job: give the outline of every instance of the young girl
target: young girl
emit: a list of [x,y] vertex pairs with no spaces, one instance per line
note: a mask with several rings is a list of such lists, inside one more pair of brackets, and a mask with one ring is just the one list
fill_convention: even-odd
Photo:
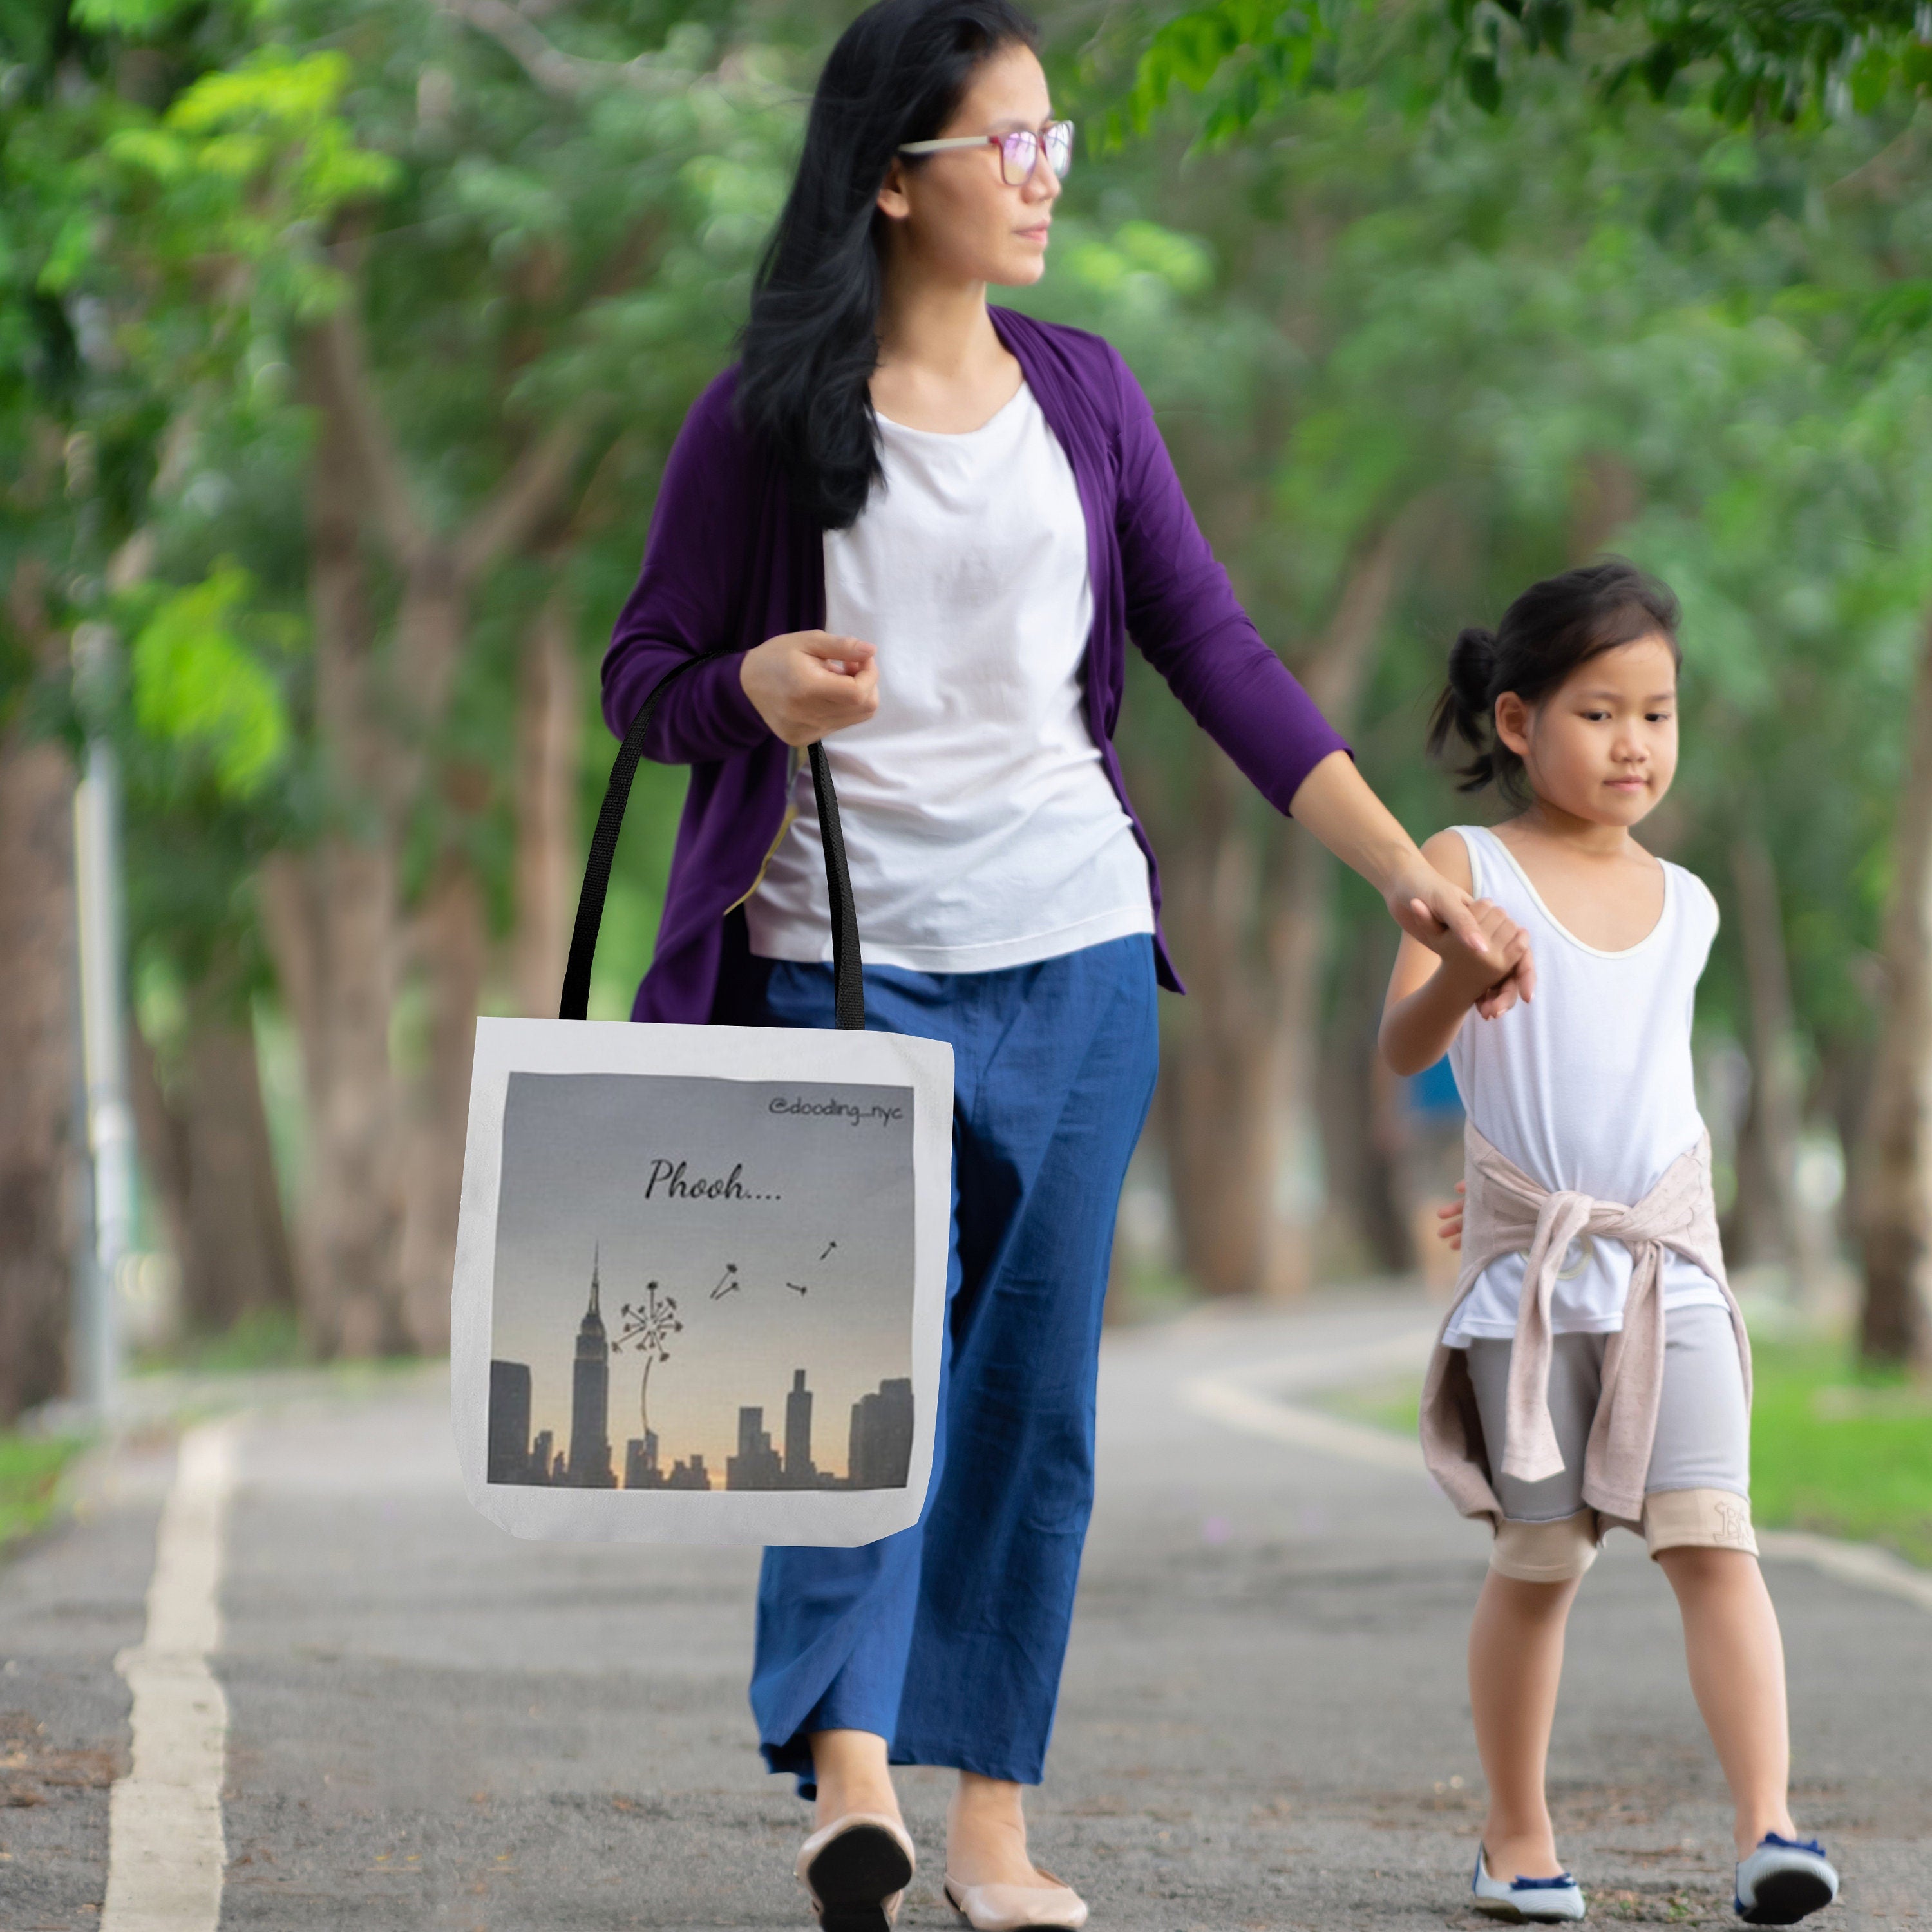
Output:
[[1458,735],[1476,754],[1461,774],[1468,791],[1495,784],[1518,812],[1498,826],[1448,829],[1422,848],[1435,866],[1474,894],[1496,957],[1534,956],[1534,998],[1492,1018],[1484,965],[1402,942],[1387,998],[1380,1046],[1397,1075],[1415,1075],[1447,1052],[1467,1112],[1465,1202],[1444,1217],[1463,1264],[1422,1400],[1424,1446],[1432,1473],[1464,1514],[1487,1517],[1496,1536],[1468,1648],[1472,1707],[1491,1802],[1472,1883],[1477,1909],[1510,1919],[1581,1918],[1583,1894],[1558,1858],[1543,1784],[1569,1607],[1609,1526],[1640,1530],[1679,1599],[1693,1688],[1736,1802],[1736,1912],[1750,1924],[1791,1924],[1834,1899],[1838,1878],[1818,1843],[1798,1839],[1787,1807],[1788,1745],[1781,1638],[1756,1561],[1748,1500],[1749,1351],[1717,1238],[1708,1138],[1694,1096],[1690,1034],[1695,989],[1719,922],[1714,900],[1696,877],[1646,851],[1631,832],[1666,795],[1677,765],[1678,606],[1666,589],[1615,560],[1535,584],[1509,608],[1498,630],[1461,633],[1430,735],[1432,752]]

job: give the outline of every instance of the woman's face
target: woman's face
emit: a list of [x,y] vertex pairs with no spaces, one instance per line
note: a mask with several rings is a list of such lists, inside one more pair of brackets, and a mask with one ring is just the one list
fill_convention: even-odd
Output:
[[[923,274],[958,283],[1028,286],[1042,274],[1053,210],[1061,186],[1042,154],[1029,180],[1016,187],[1004,182],[1000,148],[990,142],[981,147],[894,160],[877,203],[889,222],[893,258]],[[1052,116],[1046,76],[1034,53],[1022,45],[1003,50],[982,62],[953,115],[937,133],[941,137],[1044,130]]]

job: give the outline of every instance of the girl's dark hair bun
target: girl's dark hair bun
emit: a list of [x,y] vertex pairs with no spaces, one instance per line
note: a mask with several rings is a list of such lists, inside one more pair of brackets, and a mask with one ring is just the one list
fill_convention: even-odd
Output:
[[1493,702],[1492,680],[1496,667],[1498,646],[1496,634],[1485,627],[1470,626],[1461,630],[1451,647],[1448,664],[1448,685],[1459,713],[1458,728],[1464,728],[1465,718],[1472,724],[1486,716]]
[[1487,728],[1492,707],[1498,645],[1496,633],[1484,627],[1471,626],[1461,630],[1451,646],[1448,662],[1448,682],[1432,715],[1427,742],[1431,755],[1440,756],[1454,736],[1474,752],[1488,777]]
[[1538,582],[1515,599],[1495,632],[1474,626],[1460,631],[1449,652],[1447,684],[1432,714],[1427,741],[1431,755],[1441,755],[1453,735],[1476,754],[1457,773],[1463,791],[1478,791],[1493,782],[1515,802],[1528,797],[1520,757],[1493,737],[1493,711],[1498,698],[1511,692],[1532,706],[1563,684],[1579,667],[1601,653],[1649,636],[1661,636],[1682,664],[1676,634],[1680,617],[1678,604],[1669,589],[1624,560],[1613,557]]

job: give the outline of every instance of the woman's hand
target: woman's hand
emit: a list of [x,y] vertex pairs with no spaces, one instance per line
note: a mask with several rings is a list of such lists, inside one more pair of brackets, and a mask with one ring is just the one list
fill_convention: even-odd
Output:
[[1452,964],[1459,960],[1486,961],[1495,970],[1483,981],[1477,1009],[1485,1018],[1495,1018],[1534,992],[1534,975],[1526,940],[1513,959],[1492,952],[1477,917],[1471,892],[1447,878],[1420,850],[1365,782],[1348,753],[1337,750],[1318,762],[1303,780],[1292,802],[1292,815],[1342,860],[1376,886],[1397,924],[1420,945]]
[[1436,1208],[1436,1211],[1440,1225],[1436,1232],[1453,1252],[1461,1250],[1465,1207],[1466,1183],[1460,1182],[1456,1184],[1456,1202]]
[[1528,937],[1517,927],[1438,872],[1418,852],[1412,864],[1404,866],[1384,890],[1385,903],[1402,928],[1453,968],[1470,967],[1484,988],[1472,1004],[1484,1018],[1494,1018],[1534,995],[1534,967]]
[[802,746],[871,718],[878,708],[878,680],[874,646],[860,640],[818,630],[779,634],[746,652],[740,662],[740,682],[748,698],[770,730],[788,746]]

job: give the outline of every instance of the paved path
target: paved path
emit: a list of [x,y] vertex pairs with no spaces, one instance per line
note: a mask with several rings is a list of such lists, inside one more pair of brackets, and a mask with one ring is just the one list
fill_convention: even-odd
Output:
[[[458,1490],[440,1384],[428,1372],[359,1394],[279,1402],[239,1431],[214,1667],[229,1705],[224,1930],[803,1928],[802,1903],[787,1874],[804,1809],[756,1768],[742,1693],[754,1558],[747,1552],[520,1545],[470,1514]],[[1383,1466],[1316,1443],[1268,1440],[1202,1412],[1202,1385],[1292,1390],[1406,1351],[1426,1311],[1388,1298],[1324,1304],[1288,1317],[1204,1318],[1110,1338],[1103,1374],[1102,1484],[1048,1783],[1034,1808],[1040,1854],[1093,1900],[1096,1932],[1474,1926],[1460,1901],[1480,1810],[1460,1657],[1484,1546],[1397,1456]],[[130,1444],[97,1478],[87,1515],[0,1570],[0,1928],[98,1927],[108,1866],[108,1781],[127,1771],[128,1694],[112,1660],[138,1643],[173,1449],[161,1435]],[[1577,1615],[1552,1774],[1564,1846],[1604,1918],[1691,1921],[1724,1915],[1730,1859],[1721,1784],[1688,1695],[1669,1592],[1628,1538],[1592,1574]],[[1932,1616],[1912,1604],[1777,1560],[1768,1565],[1791,1651],[1800,1817],[1831,1838],[1848,1876],[1840,1928],[1932,1922]],[[911,1773],[904,1793],[921,1846],[937,1856],[944,1777]],[[952,1922],[922,1875],[902,1922],[920,1932]]]

